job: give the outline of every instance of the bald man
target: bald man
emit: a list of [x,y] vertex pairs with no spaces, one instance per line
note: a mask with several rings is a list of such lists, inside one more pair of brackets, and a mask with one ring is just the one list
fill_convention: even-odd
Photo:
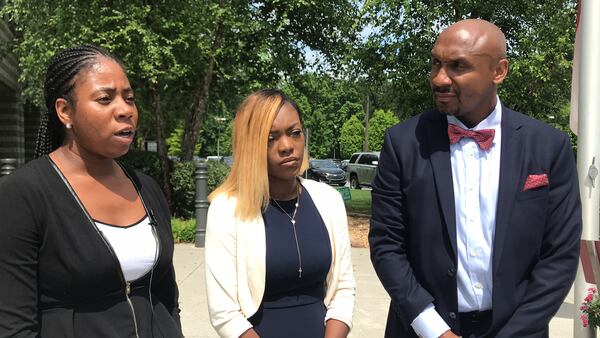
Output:
[[443,30],[433,46],[430,81],[437,109],[425,112],[389,129],[386,134],[372,193],[372,216],[369,237],[373,266],[391,298],[385,337],[548,337],[548,324],[569,290],[576,272],[581,228],[581,211],[575,162],[568,136],[547,125],[507,108],[497,95],[497,89],[509,72],[505,37],[499,28],[485,20],[463,20]]

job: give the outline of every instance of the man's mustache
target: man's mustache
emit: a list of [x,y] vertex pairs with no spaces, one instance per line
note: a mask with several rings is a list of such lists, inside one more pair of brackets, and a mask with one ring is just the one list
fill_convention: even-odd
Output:
[[437,86],[432,88],[433,93],[441,93],[439,94],[453,93],[457,94],[457,92],[452,90],[453,89],[449,86],[441,87],[437,87]]

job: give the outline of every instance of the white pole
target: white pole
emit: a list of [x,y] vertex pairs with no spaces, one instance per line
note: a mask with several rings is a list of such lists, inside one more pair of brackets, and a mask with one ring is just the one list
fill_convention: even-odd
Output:
[[[599,240],[600,222],[600,178],[596,177],[592,178],[593,167],[597,169],[600,165],[600,94],[600,62],[600,47],[598,43],[600,35],[600,0],[580,0],[579,32],[580,36],[579,53],[580,61],[578,111],[578,139],[577,164],[582,206],[583,225],[582,240]],[[586,284],[580,264],[575,283],[575,291],[574,338],[585,338],[596,337],[595,331],[582,327],[580,317],[581,313],[579,306],[587,294],[588,283]]]

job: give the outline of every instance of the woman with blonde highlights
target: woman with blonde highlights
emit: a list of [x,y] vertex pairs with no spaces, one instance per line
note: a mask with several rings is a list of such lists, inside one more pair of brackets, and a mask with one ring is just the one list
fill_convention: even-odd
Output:
[[308,164],[301,113],[297,105],[279,90],[260,90],[247,97],[237,110],[233,132],[233,166],[225,182],[209,196],[211,203],[208,214],[205,255],[207,295],[211,322],[221,337],[303,337],[346,337],[350,329],[353,311],[355,286],[351,262],[346,213],[340,194],[328,185],[300,178]]

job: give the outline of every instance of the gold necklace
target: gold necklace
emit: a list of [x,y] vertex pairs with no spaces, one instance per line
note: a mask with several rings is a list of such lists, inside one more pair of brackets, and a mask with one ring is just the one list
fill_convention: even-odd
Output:
[[287,213],[275,199],[272,199],[280,210],[289,218],[292,224],[294,237],[297,251],[298,259],[298,271],[299,275],[298,278],[301,278],[302,270],[302,262],[298,239],[295,225],[296,221],[295,219],[299,205],[300,191],[300,184],[301,183],[297,182],[296,191],[297,189],[297,195],[294,210],[291,216]]

